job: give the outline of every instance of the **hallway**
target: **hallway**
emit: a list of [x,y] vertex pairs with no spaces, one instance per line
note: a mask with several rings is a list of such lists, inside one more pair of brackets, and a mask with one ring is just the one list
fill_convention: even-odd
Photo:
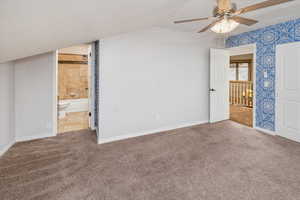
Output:
[[243,106],[235,105],[230,105],[230,120],[234,121],[241,124],[251,127],[253,127],[253,116],[252,112],[253,108]]

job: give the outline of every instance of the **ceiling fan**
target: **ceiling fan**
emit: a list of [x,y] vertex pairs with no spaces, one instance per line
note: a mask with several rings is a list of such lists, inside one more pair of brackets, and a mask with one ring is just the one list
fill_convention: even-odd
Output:
[[256,10],[268,7],[273,6],[292,1],[295,1],[293,0],[269,0],[249,6],[243,8],[237,9],[237,7],[235,3],[231,3],[231,0],[217,0],[217,5],[214,9],[213,12],[213,17],[198,18],[176,21],[174,22],[175,24],[182,23],[192,22],[204,20],[214,19],[214,21],[210,24],[199,31],[198,33],[204,32],[210,29],[215,32],[218,33],[226,33],[230,32],[236,28],[239,24],[243,24],[249,26],[256,24],[259,21],[251,19],[242,17],[239,16],[239,15]]

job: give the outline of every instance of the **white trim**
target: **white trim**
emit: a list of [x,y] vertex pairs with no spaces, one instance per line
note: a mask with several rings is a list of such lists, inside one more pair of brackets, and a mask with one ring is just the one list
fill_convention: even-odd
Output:
[[4,156],[4,152],[5,154],[9,149],[11,147],[15,144],[15,141],[11,141],[11,142],[7,144],[2,148],[0,150],[0,158],[3,154]]
[[276,132],[265,129],[259,127],[255,127],[255,129],[264,133],[275,136],[276,134],[277,136]]
[[56,134],[57,136],[57,122],[58,118],[57,107],[58,101],[57,103],[58,83],[58,77],[57,79],[58,73],[58,50],[54,52],[53,55],[54,68],[52,76],[53,76],[53,110],[52,114],[53,120],[52,134],[55,136]]
[[289,132],[282,133],[278,132],[278,136],[280,136],[287,139],[298,142],[300,143],[300,138],[298,134],[294,134]]
[[43,139],[45,138],[57,136],[56,135],[55,133],[54,135],[52,131],[51,133],[47,133],[36,135],[24,136],[18,137],[16,138],[16,142],[31,141],[29,140]]
[[[95,127],[94,131],[96,132],[97,141],[99,141],[99,131],[98,127]],[[99,142],[98,144],[100,144]]]
[[163,128],[152,130],[137,133],[129,134],[128,134],[117,136],[112,137],[108,138],[99,138],[98,140],[98,144],[102,144],[116,141],[123,140],[136,137],[147,135],[154,134],[166,131],[174,130],[176,129],[188,127],[203,124],[208,123],[208,120],[204,120],[206,121],[198,121],[190,123],[187,123],[176,126]]
[[257,43],[253,44],[253,63],[252,70],[253,86],[253,92],[254,90],[253,95],[254,93],[253,98],[253,102],[252,117],[252,121],[253,127],[256,127],[256,97],[257,93],[256,88],[256,67],[257,69],[256,62],[256,58],[257,60],[256,53],[256,44]]
[[243,45],[235,47],[227,48],[230,49],[230,54],[231,56],[240,55],[247,54],[251,54],[253,53],[253,49],[256,48],[256,44],[250,44],[246,45]]
[[[278,53],[278,45],[276,45],[275,50],[275,106],[274,104],[275,108],[275,129],[280,135],[279,126],[279,122],[278,115],[279,117],[278,110],[279,107],[277,101],[278,103],[279,86],[278,87],[279,83],[278,85],[280,79],[279,78],[279,71],[278,66],[280,65],[279,61],[280,60],[276,58],[279,58]],[[288,44],[290,44],[289,42]]]
[[253,88],[254,93],[253,98],[253,107],[252,111],[253,119],[253,128],[256,128],[256,90],[256,52],[256,43],[254,43],[252,44],[239,46],[237,47],[228,48],[229,51],[230,49],[230,55],[232,56],[236,55],[249,54],[253,54],[253,64],[252,68]]

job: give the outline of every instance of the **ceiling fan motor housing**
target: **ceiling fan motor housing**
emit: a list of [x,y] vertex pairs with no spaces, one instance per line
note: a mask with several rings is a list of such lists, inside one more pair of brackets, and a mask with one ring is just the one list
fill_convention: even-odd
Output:
[[214,9],[213,12],[213,16],[216,17],[221,17],[225,15],[229,15],[235,12],[237,9],[236,3],[231,3],[230,9],[224,10],[225,9],[220,9],[217,5]]

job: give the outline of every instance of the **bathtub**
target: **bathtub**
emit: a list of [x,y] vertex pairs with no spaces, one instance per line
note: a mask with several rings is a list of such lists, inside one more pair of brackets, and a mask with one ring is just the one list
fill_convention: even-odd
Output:
[[83,99],[72,99],[64,100],[60,100],[59,103],[66,103],[70,104],[63,110],[67,113],[72,112],[80,112],[89,111],[89,99],[87,98]]

